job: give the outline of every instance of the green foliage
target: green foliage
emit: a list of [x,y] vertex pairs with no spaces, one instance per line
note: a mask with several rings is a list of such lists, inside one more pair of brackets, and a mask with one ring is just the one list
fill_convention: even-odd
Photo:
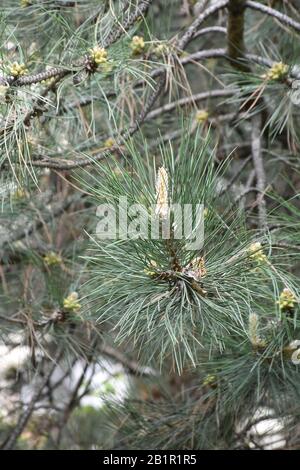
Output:
[[[275,2],[272,8],[261,2],[246,2],[243,13],[222,2],[123,0],[91,1],[38,0],[2,0],[0,19],[0,293],[1,404],[0,443],[1,448],[144,449],[262,448],[266,446],[252,429],[259,413],[272,416],[280,425],[281,447],[299,448],[299,364],[300,360],[299,287],[299,106],[298,99],[300,15],[292,2]],[[204,244],[191,247],[190,231],[177,237],[181,219],[173,203],[182,210],[188,203],[194,209],[188,216],[195,236],[197,223],[204,222]],[[116,239],[100,238],[98,230],[106,219],[103,206],[116,209]],[[118,203],[125,198],[130,209],[127,216],[131,237],[123,237]],[[151,237],[153,218],[161,231],[170,222],[168,237]],[[85,407],[83,399],[90,395],[99,400],[99,408]]]

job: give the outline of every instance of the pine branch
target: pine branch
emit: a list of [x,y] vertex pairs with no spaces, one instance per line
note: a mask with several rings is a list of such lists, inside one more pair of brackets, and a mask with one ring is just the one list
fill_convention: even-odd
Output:
[[[44,159],[36,158],[31,163],[33,167],[40,167],[53,168],[59,170],[70,170],[76,168],[90,166],[94,161],[98,161],[106,157],[115,152],[119,152],[119,146],[123,144],[125,140],[131,136],[137,131],[148,115],[154,103],[162,91],[165,78],[161,79],[161,85],[157,85],[157,89],[153,93],[140,116],[136,120],[135,125],[129,129],[121,130],[120,134],[124,137],[118,140],[116,144],[108,149],[105,149],[92,157],[94,158],[71,160],[66,160],[42,157]],[[221,58],[226,60],[230,60],[226,49],[213,49],[196,52],[187,56],[185,56],[179,60],[180,64],[184,66],[195,62],[210,58]],[[269,67],[272,67],[273,61],[254,54],[246,54],[245,59],[255,63]],[[154,70],[150,75],[153,79],[164,75],[166,70],[162,67]],[[294,71],[292,76],[296,77],[300,76],[300,72]],[[230,93],[231,90],[226,91],[225,93]]]
[[162,106],[151,111],[147,116],[147,120],[153,119],[158,117],[162,114],[172,111],[178,107],[186,106],[191,105],[195,105],[197,102],[207,100],[205,99],[213,98],[226,97],[234,95],[238,91],[233,89],[221,89],[219,90],[212,90],[196,94],[186,97],[180,99],[174,102],[168,103]]
[[204,35],[214,33],[226,34],[227,33],[227,29],[223,27],[219,26],[210,26],[212,27],[208,27],[200,29],[199,31],[194,34],[193,39],[193,40]]
[[79,160],[66,160],[44,159],[40,161],[36,160],[32,161],[32,166],[50,168],[58,170],[70,170],[76,168],[82,168],[90,165],[97,161],[109,156],[113,153],[120,151],[120,146],[127,140],[137,132],[145,120],[156,100],[163,90],[165,83],[165,73],[164,73],[157,82],[157,84],[154,90],[148,99],[141,112],[136,119],[134,124],[127,129],[123,129],[120,133],[122,137],[118,139],[116,143],[108,149],[105,149],[98,154],[93,156],[93,158],[82,158]]
[[[74,71],[78,72],[78,69],[85,68],[86,56],[85,56],[76,62],[68,66],[68,68],[64,67],[54,67],[52,68],[33,75],[28,75],[16,78],[12,76],[8,77],[0,77],[0,84],[7,84],[15,87],[19,87],[32,85],[54,77],[60,80]],[[128,13],[123,25],[116,23],[116,29],[113,29],[106,40],[101,45],[101,47],[107,48],[115,42],[133,26],[147,11],[153,0],[140,0],[137,5],[136,9],[134,13]]]

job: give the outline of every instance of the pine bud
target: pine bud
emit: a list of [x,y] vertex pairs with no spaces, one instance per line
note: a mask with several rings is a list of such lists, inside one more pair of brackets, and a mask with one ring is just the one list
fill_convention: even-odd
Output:
[[258,333],[259,325],[259,320],[258,315],[254,313],[250,313],[249,318],[249,324],[248,328],[249,338],[251,343],[254,348],[262,348],[266,347],[266,341],[261,338],[260,337]]
[[210,374],[208,375],[207,375],[203,381],[203,385],[206,386],[208,386],[212,388],[216,388],[217,384],[217,377],[214,375]]
[[89,50],[90,57],[95,64],[97,65],[102,64],[107,62],[107,52],[104,48],[97,46],[95,46],[95,47]]
[[9,70],[10,74],[15,77],[19,77],[24,75],[28,73],[28,69],[26,68],[25,64],[22,63],[20,64],[16,62],[15,62],[10,66]]
[[207,110],[203,109],[199,110],[196,113],[195,120],[196,118],[197,123],[201,124],[207,121],[209,117],[209,114]]
[[157,274],[157,263],[153,260],[151,260],[149,264],[149,267],[144,269],[144,273],[151,277]]
[[51,266],[58,265],[62,263],[62,258],[54,252],[50,252],[44,256],[44,261],[47,266]]
[[268,258],[267,257],[263,252],[262,246],[260,242],[253,242],[249,247],[247,251],[248,251],[249,257],[255,261],[259,264],[268,262]]
[[63,305],[64,309],[70,312],[74,312],[78,311],[81,307],[81,305],[78,301],[78,293],[76,292],[71,292],[63,301]]
[[287,65],[282,62],[277,62],[279,63],[274,63],[267,73],[262,75],[262,78],[266,80],[272,80],[279,81],[287,77],[289,67]]
[[114,146],[116,142],[115,141],[113,138],[109,137],[109,138],[105,140],[104,145],[104,146],[109,148]]
[[158,171],[156,183],[156,208],[155,213],[163,219],[167,218],[169,213],[168,196],[168,174],[165,168],[161,167]]
[[19,187],[13,192],[12,197],[14,201],[20,201],[26,198],[28,195],[25,189],[21,187]]
[[169,51],[169,46],[165,43],[160,43],[155,47],[153,51],[156,56],[159,57],[163,56],[163,55],[168,53]]
[[130,46],[134,55],[138,55],[138,54],[142,53],[145,47],[145,43],[143,37],[139,36],[134,36],[131,41]]
[[294,309],[297,302],[295,296],[291,290],[287,288],[284,288],[279,297],[279,299],[276,303],[278,304],[281,311],[285,311],[292,310]]

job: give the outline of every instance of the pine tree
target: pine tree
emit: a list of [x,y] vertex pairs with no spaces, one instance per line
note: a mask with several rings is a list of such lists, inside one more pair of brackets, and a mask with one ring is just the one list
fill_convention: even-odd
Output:
[[299,312],[299,143],[299,46],[300,18],[298,1],[193,0],[2,0],[0,14],[1,50],[0,65],[0,262],[1,388],[0,443],[2,449],[229,449],[299,448],[300,333]]

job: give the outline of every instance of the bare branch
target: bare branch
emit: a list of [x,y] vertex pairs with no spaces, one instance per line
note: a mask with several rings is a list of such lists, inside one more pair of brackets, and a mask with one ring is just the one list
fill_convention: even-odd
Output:
[[202,13],[198,17],[187,30],[179,41],[178,40],[177,47],[180,49],[184,49],[194,37],[202,23],[208,18],[214,14],[227,6],[230,0],[222,0],[208,8]]
[[63,352],[63,349],[60,349],[54,358],[51,367],[48,372],[44,377],[41,383],[34,394],[27,408],[24,412],[20,417],[18,422],[16,426],[9,437],[1,446],[2,450],[9,450],[13,449],[16,442],[18,438],[21,434],[26,426],[28,421],[33,413],[36,403],[43,391],[56,367]]
[[253,9],[261,12],[272,17],[273,17],[281,22],[286,25],[289,26],[298,32],[300,32],[300,23],[294,20],[288,16],[272,8],[260,3],[249,0],[245,2],[245,6],[251,9]]

